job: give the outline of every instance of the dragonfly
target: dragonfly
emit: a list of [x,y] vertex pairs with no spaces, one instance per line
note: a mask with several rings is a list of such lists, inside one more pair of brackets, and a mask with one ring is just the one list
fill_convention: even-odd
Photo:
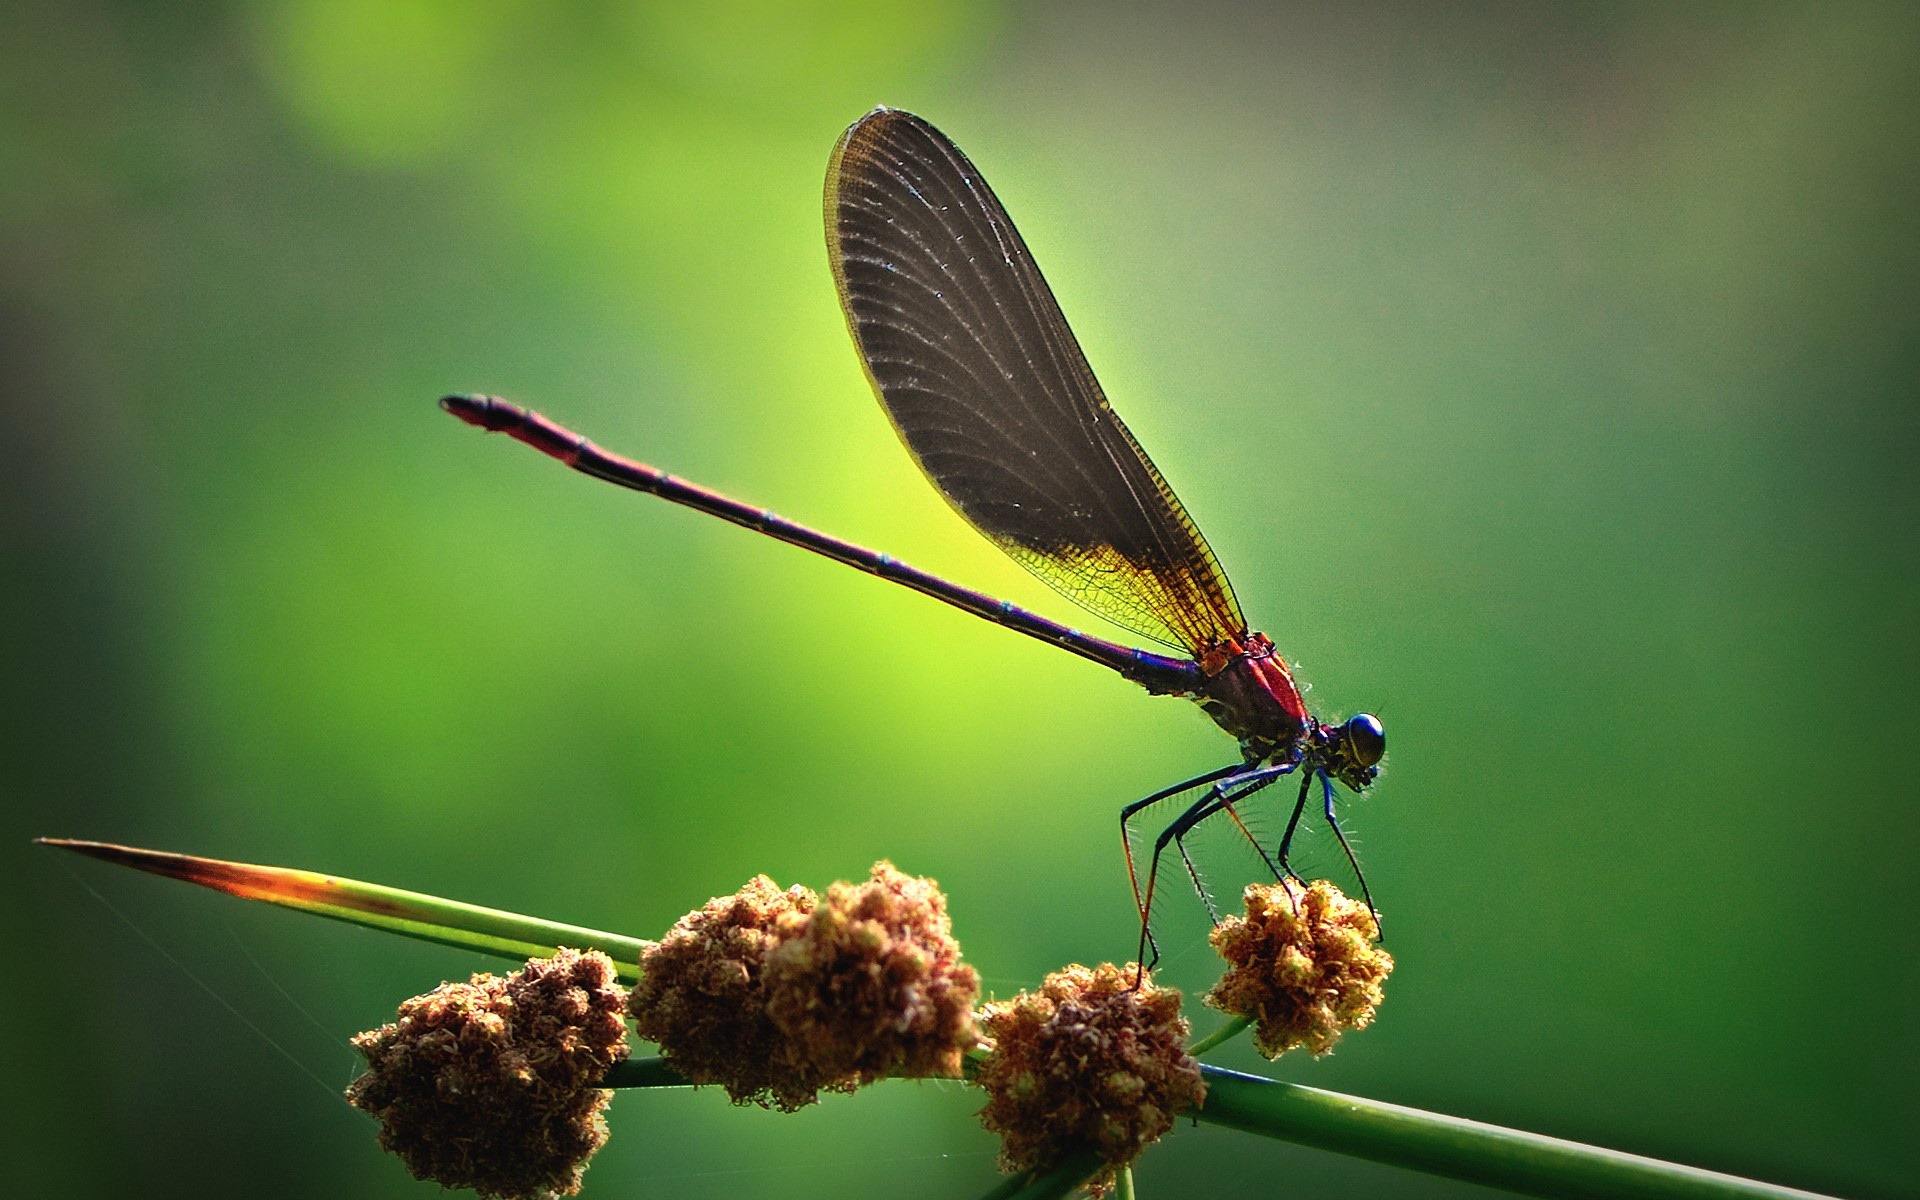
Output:
[[[926,120],[881,106],[845,131],[830,156],[825,195],[827,247],[838,296],[871,386],[909,454],[946,501],[990,542],[1073,603],[1173,653],[1106,640],[614,453],[534,411],[488,395],[448,395],[441,406],[467,423],[509,436],[588,476],[693,508],[916,590],[964,611],[1097,663],[1155,694],[1189,698],[1239,744],[1236,760],[1123,806],[1119,826],[1140,927],[1140,962],[1155,966],[1160,952],[1150,926],[1163,857],[1170,846],[1217,922],[1218,916],[1185,840],[1199,824],[1224,813],[1276,878],[1303,882],[1288,857],[1313,792],[1377,922],[1372,898],[1336,812],[1335,782],[1358,794],[1373,784],[1385,752],[1385,728],[1371,713],[1326,723],[1311,715],[1290,667],[1265,634],[1250,630],[1225,571],[1179,499],[1108,402],[1037,264],[995,193],[960,149]],[[1289,775],[1300,781],[1284,832],[1270,853],[1240,815],[1248,799]],[[1143,876],[1135,859],[1133,822],[1148,810],[1176,800],[1185,806],[1155,837]]]

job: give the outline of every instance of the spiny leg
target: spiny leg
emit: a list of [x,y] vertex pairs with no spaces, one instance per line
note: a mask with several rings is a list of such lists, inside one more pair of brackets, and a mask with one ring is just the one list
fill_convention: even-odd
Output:
[[[1277,879],[1281,878],[1281,869],[1268,854],[1258,839],[1241,818],[1239,811],[1234,806],[1235,802],[1242,797],[1223,798],[1222,808],[1232,820],[1242,836],[1253,849],[1271,874]],[[1257,786],[1242,795],[1251,795],[1273,781],[1269,778],[1261,781]],[[1216,914],[1215,923],[1219,923]]]
[[1306,882],[1293,868],[1290,861],[1290,848],[1303,812],[1309,788],[1316,772],[1309,771],[1303,775],[1301,786],[1280,843],[1277,856],[1282,873],[1304,886]]
[[[1202,774],[1166,788],[1123,807],[1119,815],[1120,828],[1130,885],[1142,923],[1142,952],[1153,943],[1148,930],[1148,909],[1143,901],[1130,839],[1129,821],[1141,811],[1181,793],[1206,784],[1212,783],[1245,770],[1245,763],[1234,763]],[[1157,947],[1154,948],[1155,961],[1158,956]]]
[[1217,813],[1224,811],[1276,880],[1281,877],[1280,869],[1242,819],[1235,805],[1241,800],[1252,796],[1294,769],[1293,763],[1248,770],[1220,783],[1209,792],[1216,803],[1205,811],[1187,814],[1192,820],[1185,820],[1185,828],[1174,835],[1174,842],[1196,890],[1206,906],[1213,924],[1220,924],[1219,915],[1194,863],[1184,848],[1184,834]]
[[1134,986],[1138,987],[1145,971],[1157,965],[1160,957],[1156,941],[1152,937],[1150,929],[1151,905],[1156,888],[1158,864],[1167,842],[1175,836],[1174,830],[1182,823],[1197,819],[1218,810],[1218,798],[1215,793],[1218,783],[1158,834],[1153,847],[1144,897],[1138,899],[1141,922],[1140,944],[1136,959],[1137,968]]
[[1362,895],[1375,924],[1375,938],[1379,937],[1381,932],[1380,919],[1369,892],[1363,873],[1351,848],[1337,820],[1335,812],[1335,795],[1331,778],[1323,772],[1319,775],[1321,780],[1324,800],[1324,813],[1326,821],[1346,856],[1362,891]]
[[[1219,781],[1157,835],[1150,860],[1148,877],[1144,894],[1135,884],[1135,893],[1141,919],[1141,938],[1136,962],[1143,971],[1158,963],[1159,952],[1150,930],[1151,905],[1156,888],[1158,864],[1168,842],[1174,840],[1197,890],[1212,912],[1212,907],[1190,858],[1178,839],[1200,821],[1224,809],[1231,812],[1231,804],[1236,800],[1257,791],[1295,768],[1295,763],[1276,766],[1246,770],[1236,768],[1237,773],[1223,779],[1224,772],[1217,771],[1131,806],[1123,816],[1123,839],[1125,832],[1125,819],[1147,804],[1211,780]],[[1130,873],[1133,860],[1129,849]]]
[[1214,803],[1204,811],[1191,812],[1183,816],[1184,827],[1173,833],[1173,842],[1194,887],[1207,909],[1211,924],[1220,925],[1219,913],[1209,892],[1184,844],[1184,836],[1200,823],[1220,812],[1225,812],[1270,870],[1278,873],[1272,861],[1243,821],[1234,806],[1238,801],[1256,794],[1284,773],[1267,768],[1255,775],[1237,777],[1217,785],[1212,791]]

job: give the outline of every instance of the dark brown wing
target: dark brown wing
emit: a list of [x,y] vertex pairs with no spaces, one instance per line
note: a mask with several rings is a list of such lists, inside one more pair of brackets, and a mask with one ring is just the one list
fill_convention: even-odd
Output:
[[1230,583],[1182,505],[1108,403],[1028,249],[992,191],[957,147],[923,119],[882,107],[851,126],[834,150],[827,178],[826,221],[831,263],[851,331],[881,402],[918,465],[958,512],[1011,557],[1079,605],[1136,633],[1195,655],[1247,631]]

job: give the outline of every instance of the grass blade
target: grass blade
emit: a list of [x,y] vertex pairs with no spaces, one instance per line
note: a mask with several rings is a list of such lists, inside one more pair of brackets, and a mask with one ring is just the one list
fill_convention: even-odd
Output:
[[518,961],[549,956],[559,947],[602,950],[615,960],[623,981],[636,980],[643,940],[536,918],[399,889],[297,869],[250,864],[73,839],[40,838],[37,842],[112,863],[203,886],[235,897],[278,905],[349,923]]

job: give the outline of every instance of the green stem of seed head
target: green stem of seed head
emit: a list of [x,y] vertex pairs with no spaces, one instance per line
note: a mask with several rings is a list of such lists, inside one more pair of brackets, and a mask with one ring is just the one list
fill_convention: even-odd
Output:
[[1116,1200],[1135,1200],[1135,1190],[1130,1166],[1121,1168],[1118,1174],[1113,1195]]
[[984,1195],[982,1200],[1061,1200],[1073,1194],[1099,1171],[1104,1163],[1098,1151],[1077,1152],[1048,1170],[1012,1176]]
[[961,1065],[963,1078],[968,1082],[972,1082],[980,1067],[986,1060],[990,1053],[986,1048],[977,1045],[963,1053]]
[[1818,1200],[1815,1194],[1521,1131],[1287,1083],[1201,1064],[1209,1088],[1203,1107],[1191,1114],[1198,1120],[1356,1157],[1537,1196],[1682,1200]]
[[1254,1019],[1251,1015],[1233,1018],[1205,1037],[1191,1044],[1187,1052],[1196,1059],[1236,1036],[1250,1026]]

